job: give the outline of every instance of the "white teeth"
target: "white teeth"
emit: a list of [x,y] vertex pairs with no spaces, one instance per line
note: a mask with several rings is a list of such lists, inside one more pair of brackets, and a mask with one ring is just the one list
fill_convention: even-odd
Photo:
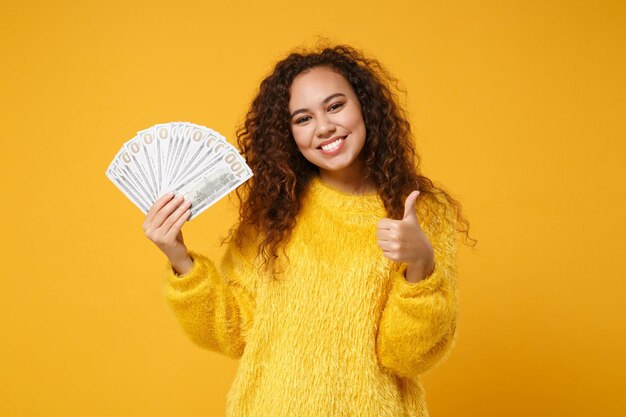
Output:
[[342,138],[340,138],[335,141],[329,144],[325,145],[324,144],[321,148],[326,151],[330,151],[335,149],[342,143],[344,139]]

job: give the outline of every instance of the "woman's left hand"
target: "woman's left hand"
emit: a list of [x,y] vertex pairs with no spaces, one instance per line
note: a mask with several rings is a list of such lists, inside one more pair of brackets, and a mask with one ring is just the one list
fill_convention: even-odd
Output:
[[402,220],[396,220],[384,218],[377,223],[377,235],[378,245],[382,249],[384,256],[393,261],[407,263],[406,279],[410,282],[415,283],[430,275],[434,268],[434,252],[431,244],[421,227],[416,212],[416,201],[419,191],[414,191],[406,198],[404,215]]

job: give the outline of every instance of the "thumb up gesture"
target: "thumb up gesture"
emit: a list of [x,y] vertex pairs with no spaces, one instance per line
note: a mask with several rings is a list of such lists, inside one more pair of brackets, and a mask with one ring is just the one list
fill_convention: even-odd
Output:
[[416,212],[416,200],[419,194],[417,190],[411,193],[406,199],[403,220],[383,218],[377,224],[377,245],[382,249],[384,256],[391,260],[399,263],[403,262],[407,263],[406,278],[409,282],[415,283],[425,278],[431,274],[434,268],[434,252],[431,244],[421,227]]

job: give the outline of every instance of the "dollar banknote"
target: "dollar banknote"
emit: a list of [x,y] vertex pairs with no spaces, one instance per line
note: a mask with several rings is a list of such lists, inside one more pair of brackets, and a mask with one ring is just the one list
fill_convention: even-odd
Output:
[[107,168],[106,175],[127,198],[145,214],[159,197],[170,191],[191,201],[189,221],[194,218],[249,179],[254,175],[239,152],[221,134],[207,127],[187,122],[171,122],[155,125],[140,131],[131,139],[124,143]]

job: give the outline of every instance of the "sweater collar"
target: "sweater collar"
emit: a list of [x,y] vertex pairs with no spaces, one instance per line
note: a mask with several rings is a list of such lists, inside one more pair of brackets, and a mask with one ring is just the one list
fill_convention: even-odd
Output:
[[373,221],[387,216],[383,201],[375,191],[364,194],[353,194],[347,193],[336,188],[323,181],[319,176],[315,176],[311,181],[305,197],[313,208],[327,210],[334,218],[341,219],[348,223],[357,224],[361,223],[365,224],[369,224]]

